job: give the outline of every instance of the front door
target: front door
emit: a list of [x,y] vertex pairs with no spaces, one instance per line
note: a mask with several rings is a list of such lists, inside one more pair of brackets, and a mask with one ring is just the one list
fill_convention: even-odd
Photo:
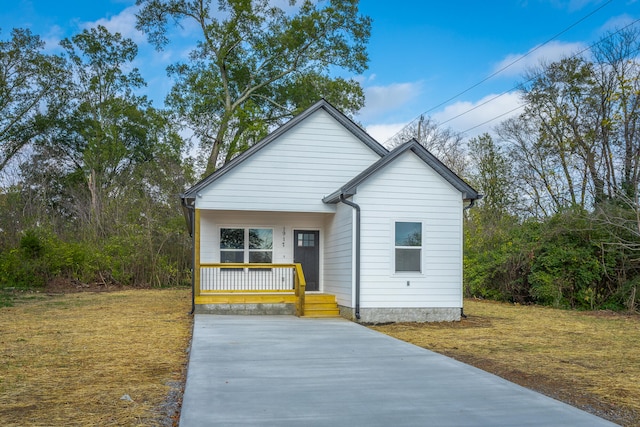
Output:
[[303,270],[306,282],[306,291],[319,291],[319,231],[294,230],[294,262],[302,265]]

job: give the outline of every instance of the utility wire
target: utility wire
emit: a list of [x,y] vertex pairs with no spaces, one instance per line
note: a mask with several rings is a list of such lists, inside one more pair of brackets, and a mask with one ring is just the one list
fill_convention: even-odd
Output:
[[475,84],[460,92],[444,101],[425,111],[411,121],[386,141],[388,141],[392,139],[402,132],[405,128],[417,120],[422,116],[444,105],[475,88],[509,68],[557,38],[602,9],[614,0],[607,0],[606,2],[583,17],[538,46],[496,71]]
[[467,132],[482,126],[502,117],[507,115],[522,108],[524,108],[526,104],[522,104],[510,110],[483,122],[470,128],[469,128],[462,132],[463,134]]
[[[512,88],[497,95],[482,103],[438,124],[443,125],[487,104],[500,97],[515,90],[539,77],[544,71],[536,74],[531,77],[525,82],[513,87]],[[606,37],[571,55],[567,58],[575,58],[592,49],[599,44],[601,44],[604,40],[609,39],[628,28],[640,22],[640,18],[639,18]],[[480,124],[476,125],[461,132],[463,134],[504,116],[524,107],[529,103],[523,103],[523,104],[507,112],[494,117]]]
[[[539,77],[543,73],[541,72],[535,74],[525,81],[509,89],[502,92],[479,104],[452,117],[444,121],[439,123],[439,125],[443,125],[469,113],[505,95],[514,91]],[[587,47],[575,53],[568,57],[569,59],[577,57],[588,51],[593,49],[597,45],[603,42],[603,41],[605,39],[593,43]],[[623,27],[605,38],[606,39],[610,38],[640,21],[640,18]],[[476,127],[469,129],[470,130]],[[497,117],[503,116],[501,115]]]

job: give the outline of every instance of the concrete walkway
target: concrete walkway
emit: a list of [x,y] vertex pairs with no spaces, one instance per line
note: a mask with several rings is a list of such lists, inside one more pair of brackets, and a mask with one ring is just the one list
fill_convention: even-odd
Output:
[[232,316],[196,315],[190,359],[180,421],[180,427],[227,426],[457,426],[610,426],[614,424],[465,364],[389,337],[343,319],[309,319],[286,316]]

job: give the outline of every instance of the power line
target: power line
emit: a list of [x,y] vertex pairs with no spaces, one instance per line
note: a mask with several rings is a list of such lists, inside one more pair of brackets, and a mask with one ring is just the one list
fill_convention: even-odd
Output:
[[467,132],[482,126],[509,114],[515,111],[525,107],[526,104],[522,104],[510,110],[492,118],[470,128],[469,128],[462,132],[463,134]]
[[582,18],[572,24],[543,43],[535,47],[525,54],[519,57],[483,79],[479,82],[466,89],[452,97],[424,112],[423,114],[425,114],[436,109],[471,90],[492,78],[514,65],[565,33],[603,8],[612,2],[614,0],[609,0]]
[[[531,77],[525,82],[513,87],[512,88],[497,95],[492,98],[440,123],[442,125],[462,116],[493,101],[494,100],[514,90],[523,85],[532,81],[540,76],[544,71],[536,74]],[[604,40],[609,39],[639,22],[640,22],[640,18],[639,18],[602,39],[594,43],[568,57],[570,59],[575,58],[592,49],[599,44],[601,44]],[[505,113],[503,113],[484,122],[478,125],[476,125],[461,132],[463,134],[504,116],[510,113],[526,106],[529,103],[525,103]]]
[[[460,92],[444,101],[425,111],[412,120],[399,131],[392,136],[386,140],[388,141],[392,139],[403,131],[408,126],[417,120],[422,116],[444,105],[466,93],[479,86],[490,79],[494,77],[525,58],[557,38],[593,15],[612,2],[614,0],[607,0],[607,1],[589,13],[561,31],[543,43],[499,69],[475,84]],[[503,93],[497,97],[504,95]]]

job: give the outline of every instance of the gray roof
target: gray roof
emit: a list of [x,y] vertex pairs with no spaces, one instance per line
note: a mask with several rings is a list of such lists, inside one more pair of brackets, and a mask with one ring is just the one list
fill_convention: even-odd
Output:
[[388,154],[388,150],[369,135],[361,128],[350,119],[325,100],[321,99],[302,113],[296,116],[271,133],[259,142],[208,176],[203,179],[187,190],[180,196],[184,199],[194,198],[198,192],[225,174],[273,141],[291,129],[317,111],[323,109],[366,145],[376,153],[382,157]]
[[455,188],[461,192],[464,200],[476,200],[482,197],[479,193],[452,171],[439,160],[424,147],[414,139],[413,139],[396,148],[333,193],[323,198],[323,202],[328,203],[336,203],[340,201],[340,196],[349,197],[355,195],[358,186],[376,172],[381,169],[407,151],[410,150],[440,175]]

